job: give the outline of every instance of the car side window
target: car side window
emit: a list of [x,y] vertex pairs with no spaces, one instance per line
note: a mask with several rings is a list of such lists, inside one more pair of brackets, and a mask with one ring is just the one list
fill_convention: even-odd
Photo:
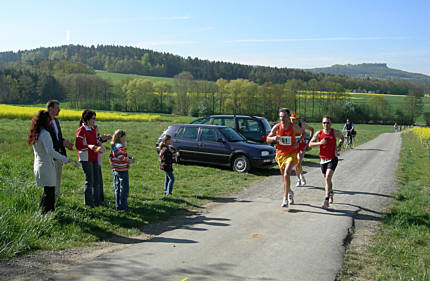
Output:
[[211,141],[215,142],[219,139],[222,138],[216,129],[208,128],[202,128],[201,137],[200,136],[201,141]]
[[187,139],[194,140],[197,138],[198,132],[199,127],[181,127],[177,132],[175,136],[176,138],[181,139]]
[[216,117],[218,118],[213,118],[213,125],[218,125],[231,127],[231,128],[235,129],[234,118],[232,117]]
[[260,132],[261,130],[259,124],[257,120],[243,118],[238,120],[239,126],[239,131],[245,133],[251,133]]

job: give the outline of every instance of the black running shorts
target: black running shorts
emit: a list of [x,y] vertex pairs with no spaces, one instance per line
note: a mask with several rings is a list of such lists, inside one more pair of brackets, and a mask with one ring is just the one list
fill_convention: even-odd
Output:
[[327,169],[331,169],[331,170],[335,171],[336,168],[338,163],[338,159],[337,157],[330,160],[330,161],[323,164],[320,164],[322,173],[325,174],[326,174]]

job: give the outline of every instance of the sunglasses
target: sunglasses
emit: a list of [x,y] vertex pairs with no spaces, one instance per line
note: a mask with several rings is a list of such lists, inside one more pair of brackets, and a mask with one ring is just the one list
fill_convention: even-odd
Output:
[[322,124],[330,124],[330,122],[322,122]]

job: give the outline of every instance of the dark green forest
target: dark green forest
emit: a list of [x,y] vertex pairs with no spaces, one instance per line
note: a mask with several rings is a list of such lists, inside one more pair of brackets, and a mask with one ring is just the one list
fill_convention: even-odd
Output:
[[[57,99],[76,109],[86,108],[135,112],[155,112],[197,116],[218,113],[259,115],[275,120],[279,107],[290,107],[293,111],[300,112],[310,121],[319,120],[323,114],[330,114],[337,120],[343,120],[347,117],[353,118],[356,122],[391,123],[395,120],[405,123],[413,123],[423,109],[421,98],[427,90],[424,84],[393,80],[363,79],[323,74],[317,74],[295,69],[253,66],[221,62],[212,62],[189,57],[185,58],[175,55],[130,47],[106,46],[89,47],[69,45],[59,47],[41,48],[28,51],[8,52],[0,53],[0,103],[13,104],[25,104],[44,103],[50,99]],[[345,91],[367,92],[397,94],[408,94],[408,98],[398,108],[394,108],[383,98],[374,99],[371,103],[357,105],[350,101]],[[127,78],[114,86],[111,81],[105,80],[96,75],[94,69],[120,73],[138,74],[174,78],[173,86],[166,82],[154,82]]]

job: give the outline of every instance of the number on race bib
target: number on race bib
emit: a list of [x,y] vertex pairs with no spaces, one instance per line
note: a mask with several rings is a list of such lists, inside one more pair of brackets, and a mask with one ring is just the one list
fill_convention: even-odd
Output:
[[292,143],[291,136],[281,136],[279,139],[279,144],[282,145],[292,145]]

